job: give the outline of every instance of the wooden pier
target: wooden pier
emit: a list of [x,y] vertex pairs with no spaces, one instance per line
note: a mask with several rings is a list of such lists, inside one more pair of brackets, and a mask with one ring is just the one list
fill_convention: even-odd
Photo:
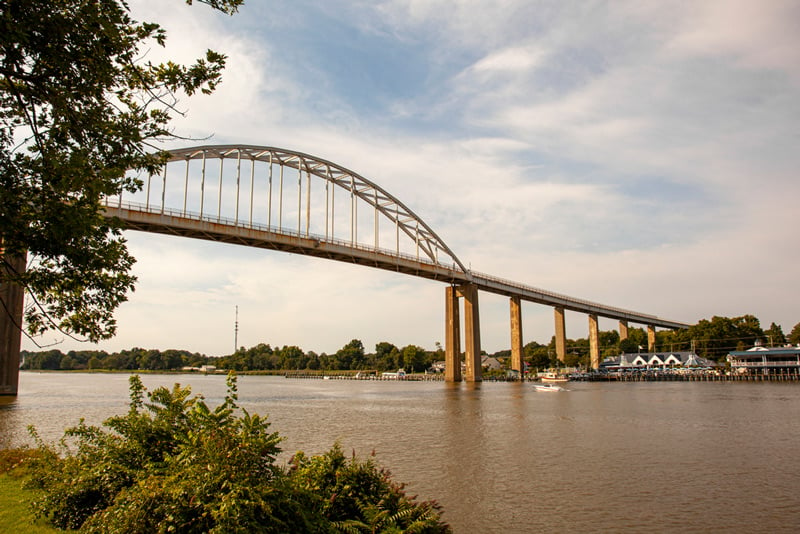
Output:
[[415,373],[406,374],[402,376],[397,376],[396,373],[391,373],[395,376],[386,376],[382,373],[373,371],[313,371],[304,370],[300,371],[289,371],[284,374],[284,378],[307,379],[342,380],[395,381],[444,381],[444,375],[440,373],[435,374]]
[[653,371],[651,372],[607,374],[598,373],[582,375],[578,377],[572,377],[571,380],[578,381],[638,382],[661,382],[666,381],[689,382],[800,382],[800,374],[792,373],[764,374],[740,374],[704,373],[670,373]]

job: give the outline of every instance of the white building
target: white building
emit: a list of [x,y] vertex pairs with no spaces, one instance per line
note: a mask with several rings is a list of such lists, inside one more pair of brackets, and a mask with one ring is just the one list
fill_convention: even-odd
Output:
[[709,369],[718,366],[715,362],[698,356],[695,352],[664,352],[642,353],[625,353],[619,356],[607,358],[600,364],[600,369],[608,371],[627,371],[673,369]]

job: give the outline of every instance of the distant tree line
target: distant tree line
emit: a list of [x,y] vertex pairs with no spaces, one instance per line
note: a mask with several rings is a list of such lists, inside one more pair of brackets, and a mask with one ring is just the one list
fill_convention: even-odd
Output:
[[433,362],[444,359],[444,352],[439,345],[435,351],[428,351],[416,345],[410,345],[400,348],[388,342],[377,343],[374,353],[367,353],[362,342],[354,339],[333,354],[306,352],[296,346],[272,347],[268,344],[262,343],[250,348],[242,347],[229,356],[214,357],[182,350],[164,350],[136,348],[112,353],[104,351],[69,351],[65,353],[56,349],[39,352],[22,351],[23,370],[178,370],[188,367],[197,368],[210,364],[220,369],[237,371],[290,370],[372,370],[383,371],[403,368],[410,372],[423,372],[431,367]]
[[82,351],[70,351],[64,353],[56,349],[39,352],[22,351],[21,355],[24,361],[21,369],[28,370],[98,370],[102,369],[113,370],[173,370],[185,367],[198,367],[207,364],[214,359],[204,355],[183,350],[168,350],[162,351],[153,349],[134,348],[113,353],[92,350]]
[[[186,367],[196,368],[205,365],[238,372],[280,370],[375,370],[379,372],[403,368],[408,372],[423,372],[431,368],[434,362],[445,360],[444,350],[438,342],[432,352],[414,344],[400,347],[385,341],[376,344],[374,352],[367,353],[360,339],[353,339],[333,354],[306,352],[296,346],[275,347],[262,343],[250,348],[241,347],[231,355],[214,357],[182,350],[133,349],[110,353],[103,351],[71,351],[64,353],[56,349],[39,352],[22,351],[24,370],[179,370]],[[656,351],[693,351],[703,357],[722,362],[730,351],[745,350],[759,343],[765,346],[780,346],[800,343],[800,322],[785,336],[781,326],[773,322],[765,331],[755,316],[746,315],[732,318],[715,316],[708,320],[704,319],[687,329],[656,332]],[[589,338],[567,339],[565,363],[557,362],[554,335],[548,344],[529,342],[523,348],[523,358],[531,368],[540,370],[561,365],[576,367],[589,365]],[[599,331],[601,357],[615,356],[623,352],[628,353],[645,352],[649,349],[646,328],[629,328],[627,339],[621,340],[617,330]],[[497,358],[503,364],[509,364],[510,349],[486,355]]]

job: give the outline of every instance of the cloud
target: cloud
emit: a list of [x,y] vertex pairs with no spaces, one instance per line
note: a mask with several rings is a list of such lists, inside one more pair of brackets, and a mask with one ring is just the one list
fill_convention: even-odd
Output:
[[[425,220],[466,264],[477,270],[574,296],[683,321],[749,312],[789,329],[797,322],[794,266],[800,261],[794,237],[800,112],[797,102],[800,38],[793,27],[798,8],[794,2],[718,2],[684,3],[389,0],[378,3],[339,0],[319,6],[309,2],[249,3],[233,18],[179,2],[137,0],[133,6],[168,29],[166,56],[189,62],[210,46],[230,56],[223,83],[215,94],[186,99],[187,117],[176,122],[177,132],[202,137],[213,134],[210,143],[264,144],[299,150],[339,163],[386,188]],[[225,353],[233,346],[233,309],[240,306],[240,344],[296,344],[307,350],[333,352],[357,336],[370,348],[376,341],[432,346],[443,337],[443,287],[431,282],[333,262],[204,242],[131,234],[140,286],[119,312],[120,336],[109,345],[179,346],[207,353]],[[506,298],[481,295],[482,341],[489,352],[508,347]],[[553,327],[552,310],[526,303],[524,310],[526,340],[549,341]],[[571,338],[585,335],[586,319],[568,317]]]
[[756,3],[744,1],[717,1],[693,4],[681,30],[667,46],[677,54],[689,54],[702,57],[731,58],[738,66],[759,71],[782,71],[796,83],[800,82],[800,50],[797,46],[797,24],[800,8],[796,2],[778,0],[767,3]]

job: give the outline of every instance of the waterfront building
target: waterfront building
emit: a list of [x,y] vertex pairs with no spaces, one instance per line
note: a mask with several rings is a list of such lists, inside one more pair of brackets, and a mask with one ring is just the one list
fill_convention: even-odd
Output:
[[624,353],[618,356],[606,358],[600,365],[600,369],[609,372],[631,372],[647,370],[683,369],[692,370],[707,370],[717,367],[717,364],[690,351],[680,351],[677,352]]
[[733,351],[728,354],[727,359],[730,364],[732,373],[755,375],[800,375],[800,345],[796,346],[778,347],[770,347],[756,346],[745,351]]

